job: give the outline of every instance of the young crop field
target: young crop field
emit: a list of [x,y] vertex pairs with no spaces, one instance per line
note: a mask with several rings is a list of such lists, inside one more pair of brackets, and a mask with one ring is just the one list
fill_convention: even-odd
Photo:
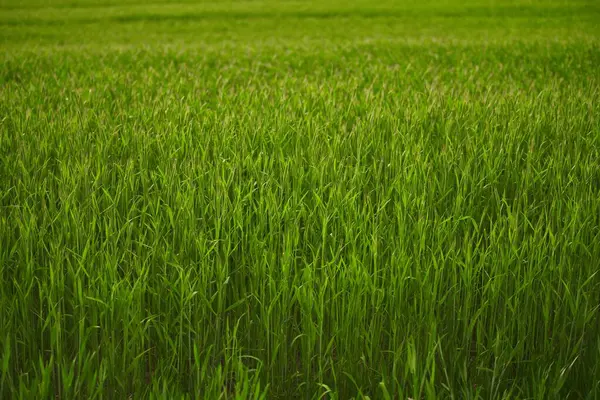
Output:
[[458,399],[598,399],[600,395],[600,3],[596,0],[449,0],[441,1],[291,0],[145,2],[141,0],[0,0],[0,399]]

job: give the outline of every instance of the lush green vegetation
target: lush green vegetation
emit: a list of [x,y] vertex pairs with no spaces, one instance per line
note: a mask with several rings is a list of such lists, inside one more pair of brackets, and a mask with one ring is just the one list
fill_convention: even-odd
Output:
[[383,2],[375,6],[366,1],[286,2],[264,1],[143,4],[139,1],[4,0],[0,1],[0,395],[1,399],[254,398],[408,399],[597,398],[600,393],[600,9],[596,1]]

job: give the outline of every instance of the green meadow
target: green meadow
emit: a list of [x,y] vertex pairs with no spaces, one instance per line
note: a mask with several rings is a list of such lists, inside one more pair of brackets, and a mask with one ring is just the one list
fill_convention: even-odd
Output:
[[140,0],[0,0],[0,399],[18,399],[596,399],[600,397],[600,3],[593,0],[366,1],[362,0],[147,2]]

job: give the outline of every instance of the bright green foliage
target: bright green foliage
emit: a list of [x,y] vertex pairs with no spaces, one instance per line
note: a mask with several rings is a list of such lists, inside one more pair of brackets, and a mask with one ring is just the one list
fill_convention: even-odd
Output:
[[446,399],[596,399],[600,392],[600,9],[596,1],[392,2],[351,1],[293,2],[265,1],[144,4],[139,0],[0,0],[0,399],[263,399]]

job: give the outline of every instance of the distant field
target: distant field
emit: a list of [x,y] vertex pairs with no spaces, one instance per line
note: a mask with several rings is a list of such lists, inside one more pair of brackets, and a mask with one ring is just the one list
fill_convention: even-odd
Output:
[[176,2],[40,0],[0,0],[0,398],[5,399],[495,399],[597,399],[600,395],[600,5],[595,1],[381,1],[318,1]]

